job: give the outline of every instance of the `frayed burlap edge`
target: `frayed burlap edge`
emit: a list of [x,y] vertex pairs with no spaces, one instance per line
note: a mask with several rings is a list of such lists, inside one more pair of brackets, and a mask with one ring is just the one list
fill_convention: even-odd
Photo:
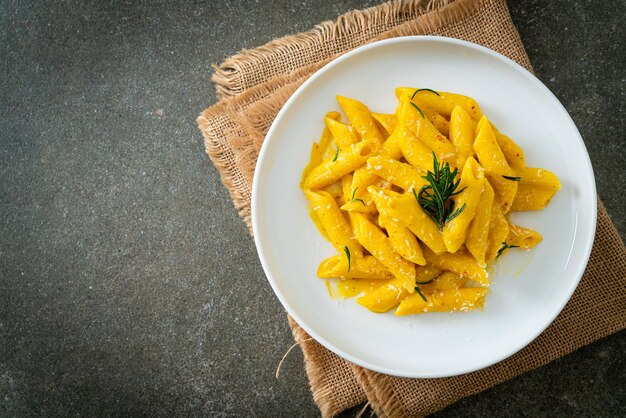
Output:
[[[258,84],[244,81],[241,76],[247,73],[249,68],[267,68],[267,62],[273,62],[273,66],[269,68],[272,72],[265,75],[264,79],[259,79],[259,83],[296,70],[300,67],[290,65],[292,55],[296,52],[300,54],[307,50],[318,50],[322,48],[326,56],[318,56],[317,62],[331,57],[338,44],[346,43],[346,39],[378,26],[392,22],[401,23],[412,19],[424,13],[443,7],[454,0],[436,0],[404,1],[400,0],[386,3],[366,9],[351,11],[340,16],[334,21],[326,21],[319,24],[309,31],[277,39],[257,48],[250,50],[244,50],[240,53],[229,58],[219,65],[213,67],[215,71],[212,80],[215,85],[217,95],[221,98],[236,95]],[[355,45],[348,41],[346,47],[351,50]],[[280,56],[286,57],[281,61]]]

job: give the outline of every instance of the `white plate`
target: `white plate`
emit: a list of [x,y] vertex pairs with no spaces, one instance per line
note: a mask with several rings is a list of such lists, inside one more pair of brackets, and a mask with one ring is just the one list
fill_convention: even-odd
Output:
[[[572,295],[584,271],[592,246],[596,221],[596,190],[591,164],[580,134],[564,108],[547,88],[530,73],[512,61],[484,47],[453,39],[437,37],[403,37],[367,45],[342,56],[321,69],[297,90],[277,116],[262,147],[253,181],[252,220],[258,253],[271,286],[286,309],[308,333],[327,348],[350,361],[372,370],[404,377],[444,377],[475,371],[507,358],[531,342],[552,322]],[[441,313],[402,317],[371,313],[352,299],[337,301],[330,298],[323,280],[316,278],[318,263],[337,252],[320,235],[311,221],[299,181],[313,142],[318,140],[323,128],[323,117],[328,110],[340,110],[335,95],[343,95],[363,101],[374,111],[392,113],[395,108],[394,88],[398,86],[414,86],[461,93],[475,98],[483,111],[498,128],[518,142],[525,152],[528,166],[547,168],[557,174],[563,185],[545,211],[513,214],[513,222],[538,230],[544,236],[544,241],[531,251],[510,251],[491,274],[492,283],[484,310],[465,313]]]

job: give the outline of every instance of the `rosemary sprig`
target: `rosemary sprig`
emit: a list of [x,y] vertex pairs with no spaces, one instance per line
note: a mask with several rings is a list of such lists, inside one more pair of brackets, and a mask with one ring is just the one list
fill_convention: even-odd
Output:
[[415,290],[424,301],[425,302],[427,302],[427,299],[421,291],[421,289],[417,286],[415,286]]
[[420,89],[416,89],[412,96],[411,95],[411,100],[413,100],[413,99],[418,92],[423,91],[428,91],[433,93],[437,95],[438,96],[440,96],[440,94],[434,90],[426,88],[422,88]]
[[367,206],[363,200],[364,199],[356,198],[355,200],[355,194],[358,188],[357,186],[352,192],[351,201],[358,201],[362,203],[364,207],[368,207]]
[[508,180],[517,181],[519,182],[521,179],[521,177],[510,176],[502,175],[502,177]]
[[511,248],[519,248],[519,246],[515,245],[510,245],[505,242],[502,242],[502,247],[498,250],[496,258],[500,257],[505,250]]
[[344,246],[343,249],[346,255],[348,264],[348,270],[346,271],[350,272],[351,266],[351,255],[349,250],[347,246]]
[[338,157],[339,149],[340,148],[336,147],[336,151],[334,157],[333,156],[332,162],[335,162],[336,161]]
[[434,172],[428,171],[426,176],[421,176],[430,183],[422,187],[417,194],[413,188],[413,194],[417,202],[422,208],[433,220],[441,231],[446,223],[452,220],[460,214],[465,208],[466,204],[455,210],[455,202],[450,198],[462,192],[464,188],[457,191],[460,181],[455,179],[458,173],[457,167],[451,171],[449,163],[445,163],[441,167],[434,152],[433,153],[434,162],[433,165]]

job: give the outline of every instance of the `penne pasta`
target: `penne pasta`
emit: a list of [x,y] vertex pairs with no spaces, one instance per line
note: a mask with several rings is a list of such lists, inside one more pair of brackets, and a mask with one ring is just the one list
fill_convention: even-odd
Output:
[[421,248],[415,235],[406,227],[396,220],[388,218],[381,214],[379,217],[379,224],[386,229],[390,241],[394,249],[405,259],[417,265],[425,265],[425,260]]
[[366,216],[359,213],[351,212],[350,217],[356,236],[360,244],[365,248],[401,282],[402,286],[406,288],[411,294],[414,290],[415,280],[415,268],[414,264],[402,258],[394,249],[386,235],[374,224],[368,220]]
[[434,127],[430,120],[426,118],[423,111],[407,97],[405,96],[403,109],[400,123],[407,127],[409,131],[414,133],[415,137],[430,151],[434,152],[440,160],[451,160],[456,156],[456,151],[451,142]]
[[351,145],[359,141],[359,137],[355,134],[350,126],[330,117],[326,117],[325,120],[326,127],[331,134],[335,141],[335,143],[340,150],[344,150],[348,149]]
[[423,298],[417,293],[408,296],[400,303],[395,313],[396,315],[400,316],[412,314],[420,314],[430,312],[452,312],[459,311],[463,312],[483,307],[487,289],[481,288],[463,288],[453,290],[441,291],[425,294]]
[[347,118],[351,125],[363,139],[371,139],[376,141],[380,144],[382,144],[384,138],[377,126],[367,106],[360,102],[343,96],[337,96],[338,101]]
[[342,214],[335,200],[329,193],[322,191],[317,192],[308,190],[305,195],[312,205],[312,212],[317,216],[329,239],[337,251],[343,251],[343,247],[347,247],[352,255],[357,256],[362,255],[362,245],[356,240],[350,224]]
[[395,278],[390,271],[386,268],[372,256],[351,256],[349,264],[346,254],[338,254],[323,261],[318,268],[317,275],[321,278],[355,279],[374,280],[387,280]]
[[[310,155],[310,159],[308,164],[302,172],[301,187],[309,173],[323,162],[327,150],[332,142],[332,133],[326,128],[325,128],[320,139],[319,143],[314,143]],[[325,119],[338,120],[340,116],[338,112],[328,112]]]
[[432,152],[423,144],[409,131],[406,129],[398,139],[399,146],[403,156],[411,165],[421,170],[426,171],[432,168]]
[[[356,302],[373,312],[380,313],[387,312],[399,304],[409,293],[407,289],[402,284],[398,278],[388,282],[358,298]],[[423,282],[435,279],[441,273],[440,269],[431,266],[419,267],[416,268],[416,280]]]
[[432,112],[427,109],[424,111],[427,118],[432,124],[441,134],[447,138],[451,137],[450,136],[450,123],[445,117],[440,114],[436,112]]
[[490,281],[487,268],[512,248],[531,249],[542,241],[540,232],[510,223],[508,212],[544,209],[561,186],[558,177],[547,169],[527,167],[524,153],[520,146],[489,122],[474,99],[463,95],[426,89],[400,87],[395,91],[398,102],[394,113],[372,113],[366,105],[353,99],[337,95],[338,104],[347,116],[347,122],[341,122],[339,112],[328,112],[324,118],[324,128],[318,143],[313,144],[308,164],[303,170],[300,186],[310,203],[310,216],[323,237],[333,245],[338,253],[320,262],[316,275],[325,280],[331,297],[357,297],[356,302],[372,312],[381,313],[394,309],[398,316],[434,312],[466,311],[483,308]]
[[488,274],[485,268],[480,266],[476,260],[469,254],[463,251],[459,251],[453,254],[449,253],[435,254],[427,248],[422,249],[427,262],[441,269],[450,271],[464,278],[472,280],[485,287],[489,286]]
[[395,128],[397,124],[397,116],[394,114],[390,114],[372,113],[372,116],[380,125],[386,132],[387,136],[391,135]]
[[367,191],[368,186],[375,183],[379,178],[374,175],[370,174],[365,167],[360,167],[359,169],[355,170],[352,178],[351,191],[351,198],[341,208],[343,211],[356,212],[373,213],[375,210],[372,199]]
[[497,131],[494,126],[494,133],[498,144],[510,167],[517,171],[525,169],[525,156],[523,150],[512,139],[505,135]]
[[391,191],[371,186],[368,189],[374,201],[379,212],[392,219],[398,219],[427,246],[437,253],[445,252],[445,246],[441,232],[437,226],[419,206],[413,196],[405,194],[401,194]]
[[491,216],[494,198],[494,193],[488,181],[484,181],[482,192],[480,198],[480,202],[475,215],[469,227],[466,238],[465,243],[467,249],[481,265],[485,264],[487,248],[489,243],[489,234],[491,227]]
[[515,173],[509,165],[496,140],[494,133],[491,126],[486,117],[483,117],[477,127],[477,134],[474,143],[474,149],[480,163],[485,170],[485,176],[493,188],[498,202],[503,212],[506,213],[510,210],[517,191],[517,182],[509,178],[515,177]]
[[426,184],[426,180],[422,177],[424,172],[408,164],[403,163],[395,159],[382,156],[369,158],[366,164],[366,168],[369,173],[376,175],[393,184],[407,191],[415,190],[419,190],[422,186]]
[[471,120],[470,116],[467,113],[462,107],[456,106],[452,112],[450,120],[450,140],[457,150],[457,166],[462,167],[468,158],[474,155],[474,151],[473,147],[474,139],[475,122]]
[[476,101],[467,96],[447,92],[435,91],[428,89],[421,89],[402,87],[396,89],[396,96],[399,100],[404,96],[408,96],[419,105],[430,109],[438,113],[447,118],[450,117],[454,107],[461,106],[469,114],[471,118],[477,121],[482,117],[482,113]]
[[308,174],[303,183],[302,187],[305,189],[313,189],[322,188],[335,182],[345,175],[364,165],[368,158],[375,153],[378,148],[377,142],[365,140],[354,144],[344,152],[338,152],[335,160],[328,160],[316,167]]
[[483,170],[478,163],[473,157],[469,157],[466,161],[461,174],[461,178],[459,186],[459,194],[453,197],[454,207],[458,211],[458,216],[446,223],[443,232],[443,238],[447,251],[451,253],[456,253],[465,241],[468,229],[470,224],[474,218],[479,202],[483,188],[484,179]]
[[396,306],[409,294],[408,289],[405,288],[401,280],[395,279],[358,298],[356,302],[373,312],[379,313],[383,313],[388,311]]
[[502,211],[498,205],[494,204],[492,207],[489,236],[489,242],[486,253],[486,261],[487,263],[495,259],[498,255],[498,253],[504,244],[509,233],[509,225]]
[[509,232],[507,237],[506,242],[509,246],[519,247],[523,249],[528,249],[532,248],[541,242],[543,238],[539,233],[533,230],[525,228],[520,226],[514,225],[509,223]]

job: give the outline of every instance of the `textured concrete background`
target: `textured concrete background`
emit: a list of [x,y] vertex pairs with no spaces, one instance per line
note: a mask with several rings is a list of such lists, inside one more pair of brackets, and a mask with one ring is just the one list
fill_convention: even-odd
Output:
[[[210,66],[242,48],[253,47],[279,36],[299,31],[351,9],[375,4],[362,0],[282,2],[270,2],[84,2],[0,2],[0,416],[246,416],[317,416],[297,349],[283,364],[281,380],[273,378],[276,365],[292,341],[282,308],[266,282],[251,239],[233,207],[215,169],[204,155],[201,136],[193,121],[201,110],[216,100],[209,80]],[[623,19],[626,13],[625,2],[553,1],[511,1],[512,13],[537,73],[568,109],[586,141],[597,176],[598,190],[623,237],[626,232],[624,106],[625,33]],[[557,416],[626,416],[626,334],[621,332],[550,364],[448,408],[437,416]]]

